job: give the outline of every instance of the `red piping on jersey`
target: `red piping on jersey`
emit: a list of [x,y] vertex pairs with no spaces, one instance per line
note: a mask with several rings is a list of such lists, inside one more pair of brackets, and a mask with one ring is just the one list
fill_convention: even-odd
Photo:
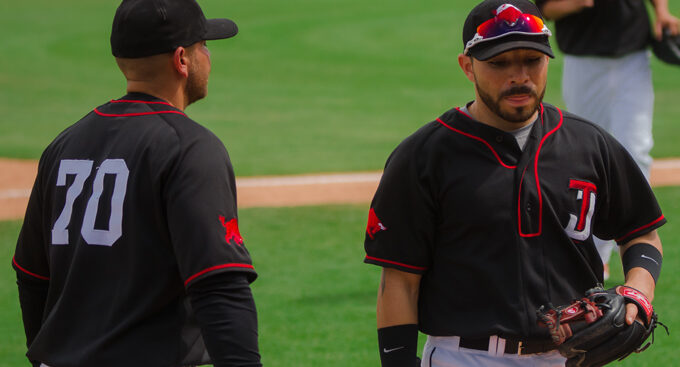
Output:
[[387,263],[396,265],[416,270],[425,270],[428,268],[424,267],[420,267],[401,263],[389,260],[383,259],[378,258],[366,255],[368,256],[364,257],[369,260],[372,260]]
[[[541,235],[542,231],[542,199],[538,169],[538,164],[540,151],[546,139],[560,128],[563,123],[563,116],[562,111],[558,108],[556,108],[560,116],[560,120],[557,126],[543,137],[538,147],[534,160],[534,171],[539,203],[539,222],[538,231],[535,233],[526,234],[522,232],[521,217],[521,191],[524,174],[528,166],[523,171],[518,192],[518,229],[521,237],[536,237]],[[543,107],[541,103],[541,121],[543,118]]]
[[169,110],[167,111],[162,111],[142,112],[138,113],[116,114],[111,114],[103,113],[99,111],[95,107],[94,112],[101,116],[110,117],[125,117],[136,116],[149,115],[160,114],[171,113],[178,114],[186,116],[186,114],[180,111]]
[[18,264],[15,259],[14,256],[12,260],[12,261],[15,266],[23,272],[31,276],[35,277],[39,279],[45,280],[49,280],[49,277],[39,275],[31,272],[25,269],[19,265]]
[[640,227],[636,229],[617,239],[615,240],[618,242],[628,237],[636,232],[643,230],[650,227],[664,219],[664,215],[661,215],[660,217],[650,223]]
[[236,263],[229,263],[227,264],[223,264],[214,266],[203,270],[191,276],[186,280],[184,284],[185,286],[194,279],[206,273],[216,270],[227,268],[243,268],[254,269],[253,265],[248,264]]
[[132,100],[112,100],[109,102],[114,103],[134,103],[153,104],[162,104],[166,105],[171,106],[173,105],[169,103],[164,101],[150,101]]
[[[439,118],[435,119],[443,125],[453,131],[470,138],[477,140],[481,142],[489,148],[495,157],[503,167],[510,169],[514,169],[518,166],[513,166],[505,164],[497,153],[490,144],[483,139],[479,137],[466,133],[452,127],[444,122]],[[463,112],[459,108],[455,108],[460,112],[465,115],[471,118],[471,117]]]

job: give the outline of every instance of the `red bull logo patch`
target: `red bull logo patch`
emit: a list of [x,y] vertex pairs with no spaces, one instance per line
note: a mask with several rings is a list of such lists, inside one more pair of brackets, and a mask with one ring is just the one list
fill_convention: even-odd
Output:
[[219,219],[222,225],[226,229],[225,239],[227,243],[233,242],[237,244],[242,246],[244,241],[239,231],[236,217],[226,222],[225,217],[219,215]]
[[374,239],[374,236],[377,232],[387,230],[387,229],[381,222],[377,216],[373,208],[369,209],[369,215],[367,227],[366,231],[368,235],[371,239]]

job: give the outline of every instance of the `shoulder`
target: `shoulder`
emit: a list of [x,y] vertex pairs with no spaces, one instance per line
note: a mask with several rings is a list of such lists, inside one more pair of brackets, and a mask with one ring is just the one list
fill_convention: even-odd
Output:
[[447,134],[445,124],[456,118],[452,115],[457,112],[454,108],[453,110],[448,111],[438,118],[423,125],[410,135],[403,140],[395,149],[388,160],[388,162],[395,159],[403,159],[415,161],[424,160],[434,152],[434,148],[438,146],[437,141]]
[[548,124],[548,126],[557,126],[561,124],[560,128],[565,132],[572,132],[596,136],[603,136],[608,134],[604,129],[592,122],[582,117],[547,103],[543,103],[543,114],[544,122]]

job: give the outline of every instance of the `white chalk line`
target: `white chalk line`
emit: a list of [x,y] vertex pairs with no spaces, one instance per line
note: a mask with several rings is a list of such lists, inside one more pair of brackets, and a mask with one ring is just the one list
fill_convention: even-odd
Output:
[[371,172],[367,173],[355,173],[335,174],[313,175],[287,176],[254,177],[240,178],[235,179],[237,187],[271,187],[294,186],[308,185],[331,184],[364,183],[373,183],[379,181],[383,172]]
[[[241,187],[246,188],[269,187],[301,186],[310,185],[339,184],[362,183],[377,183],[380,179],[382,172],[366,172],[362,173],[331,174],[315,175],[283,176],[252,177],[236,178],[237,189]],[[28,198],[32,189],[28,189],[12,189],[0,190],[0,200]]]
[[0,200],[13,199],[22,199],[30,197],[31,189],[8,189],[6,190],[0,190]]
[[[249,177],[237,178],[236,181],[237,188],[277,187],[334,184],[367,183],[376,183],[381,179],[382,172],[362,172],[358,173],[348,173],[305,175],[282,176]],[[674,158],[655,160],[652,166],[652,171],[657,171],[680,170],[680,159]],[[0,190],[0,200],[13,199],[21,199],[30,197],[31,188],[13,189]]]

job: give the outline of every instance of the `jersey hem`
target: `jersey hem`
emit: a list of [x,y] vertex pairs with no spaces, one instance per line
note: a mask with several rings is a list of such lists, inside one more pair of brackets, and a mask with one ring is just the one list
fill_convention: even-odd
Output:
[[15,269],[22,272],[35,278],[43,280],[49,280],[50,278],[48,277],[33,273],[29,271],[22,267],[16,262],[15,257],[13,257],[12,262]]
[[222,264],[210,267],[196,273],[187,278],[184,283],[185,287],[191,282],[197,278],[205,274],[219,270],[226,269],[245,269],[254,271],[254,267],[250,264],[238,263],[228,263],[226,264]]
[[421,267],[402,263],[390,260],[377,258],[367,255],[365,256],[364,263],[376,265],[385,267],[394,268],[407,272],[419,274],[425,273],[423,272],[427,270],[427,267]]
[[640,236],[650,232],[660,227],[666,223],[666,220],[663,214],[660,217],[653,221],[632,231],[625,235],[614,240],[620,244],[627,242],[634,237]]

